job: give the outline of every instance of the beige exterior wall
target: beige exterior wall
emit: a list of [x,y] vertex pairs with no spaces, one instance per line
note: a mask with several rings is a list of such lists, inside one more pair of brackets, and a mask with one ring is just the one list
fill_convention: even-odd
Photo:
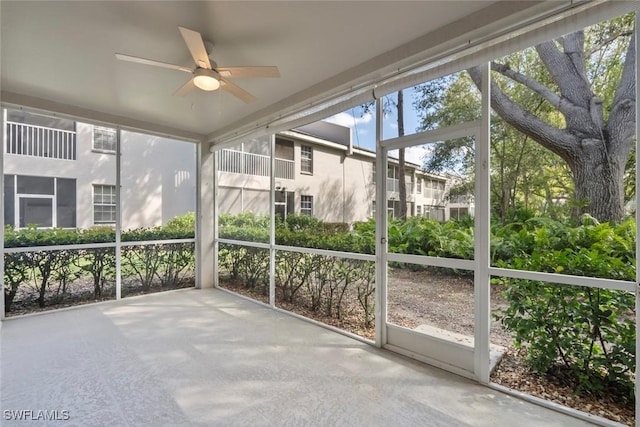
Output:
[[196,145],[192,143],[123,131],[121,145],[121,187],[123,229],[161,225],[175,217],[190,212],[195,212],[196,206]]
[[[375,199],[375,185],[373,173],[376,154],[351,147],[344,137],[344,126],[331,125],[342,129],[335,129],[319,126],[320,130],[330,135],[337,134],[339,143],[294,131],[284,132],[276,137],[276,156],[293,158],[293,173],[288,177],[279,176],[276,167],[275,191],[286,192],[291,209],[288,213],[302,213],[302,196],[313,196],[313,216],[327,222],[339,222],[350,223],[366,220],[372,216]],[[269,155],[270,137],[261,137],[230,148],[226,154],[219,150],[219,162],[227,162],[219,165],[219,177],[218,204],[221,213],[233,213],[249,212],[268,215],[270,206],[269,195],[270,187],[269,168],[270,162]],[[405,168],[405,178],[407,186],[408,216],[419,215],[441,220],[449,220],[449,211],[446,207],[446,195],[449,189],[448,178],[427,173],[417,165],[407,164]],[[399,201],[397,161],[390,158],[389,170],[384,172],[387,179],[387,202],[382,204],[385,209],[393,208],[395,216],[399,210]],[[304,146],[312,148],[313,157],[313,169],[310,173],[302,170],[302,150]],[[421,191],[418,191],[418,180],[421,180]],[[243,162],[250,166],[239,165]],[[376,203],[376,209],[382,206]]]
[[[122,223],[123,229],[161,225],[176,216],[195,211],[196,185],[196,148],[195,144],[142,134],[123,131],[121,143],[121,177]],[[76,160],[65,160],[5,153],[4,174],[37,176],[76,179],[76,227],[81,228],[93,227],[93,184],[116,185],[116,154],[93,150],[93,125],[77,122],[76,127],[77,155]]]
[[[313,212],[314,216],[328,222],[350,222],[366,220],[371,214],[371,206],[374,199],[375,189],[372,179],[372,170],[373,161],[356,155],[349,156],[347,150],[336,149],[308,143],[303,141],[295,141],[295,163],[296,179],[288,185],[283,182],[288,191],[294,191],[296,195],[295,211],[300,212],[300,203],[302,195],[313,196]],[[301,172],[301,146],[313,147],[313,174]]]
[[223,157],[221,151],[218,152],[218,169],[226,169],[220,164],[225,161],[233,163],[229,167],[234,170],[239,170],[243,168],[254,169],[262,175],[234,172],[218,172],[218,207],[220,213],[227,213],[236,214],[244,212],[250,212],[256,214],[269,214],[270,210],[269,196],[270,186],[269,170],[270,166],[270,137],[261,137],[230,148],[226,151],[237,153],[249,153],[253,156],[246,156],[238,155]]
[[[372,201],[375,193],[372,178],[372,170],[373,160],[360,155],[348,155],[348,149],[337,146],[328,147],[312,142],[286,137],[285,140],[293,143],[293,180],[280,177],[275,178],[275,186],[278,191],[294,192],[293,211],[287,213],[301,213],[301,204],[302,196],[313,196],[313,216],[328,222],[349,222],[366,220],[371,214]],[[249,212],[264,214],[269,213],[269,177],[229,172],[219,172],[218,204],[220,212],[229,213]],[[301,146],[311,147],[313,154],[313,172],[307,173],[302,171]],[[253,153],[268,154],[269,138],[264,138],[261,142],[266,149],[256,149],[257,140],[231,149],[239,151],[251,149]]]

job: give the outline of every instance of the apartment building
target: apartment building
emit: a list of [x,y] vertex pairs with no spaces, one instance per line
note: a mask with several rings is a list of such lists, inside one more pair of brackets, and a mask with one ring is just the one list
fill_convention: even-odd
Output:
[[[20,228],[32,225],[39,227],[87,228],[98,225],[114,225],[116,221],[116,184],[117,168],[116,155],[117,129],[110,128],[17,110],[7,109],[4,151],[4,224]],[[121,135],[120,179],[123,229],[158,226],[176,216],[195,211],[195,180],[196,144],[122,130]]]
[[[7,109],[4,163],[4,224],[20,228],[32,225],[40,227],[86,228],[97,225],[114,225],[116,220],[116,145],[118,133],[116,129],[22,111]],[[372,217],[378,208],[375,189],[375,153],[352,145],[351,128],[322,121],[276,135],[274,158],[275,186],[275,211],[283,218],[292,213],[312,215],[325,221],[351,223]],[[175,216],[195,211],[195,144],[126,131],[122,131],[120,166],[123,229],[162,225]],[[250,140],[238,146],[218,151],[218,207],[222,213],[252,212],[265,214],[269,212],[270,165],[269,138]],[[448,207],[447,196],[451,179],[424,171],[418,164],[406,162],[405,175],[408,214],[433,218],[441,221],[474,213],[470,200],[457,200]],[[387,210],[390,216],[397,217],[400,210],[399,171],[397,159],[390,159],[387,174]]]
[[[282,217],[292,213],[312,215],[328,222],[347,222],[362,221],[373,216],[378,207],[375,189],[375,152],[352,145],[351,128],[322,121],[277,134],[275,142],[274,164],[275,180],[275,212]],[[218,205],[221,212],[231,213],[248,212],[265,214],[269,212],[269,163],[269,138],[257,138],[234,147],[218,150]],[[447,196],[450,180],[446,177],[428,173],[416,164],[407,162],[404,167],[408,214],[433,218],[442,221],[449,219]],[[386,208],[390,216],[397,217],[400,210],[399,168],[397,159],[390,159],[387,174],[387,197]],[[464,204],[467,214],[473,214],[472,206]],[[456,218],[460,213],[463,206],[455,206]]]

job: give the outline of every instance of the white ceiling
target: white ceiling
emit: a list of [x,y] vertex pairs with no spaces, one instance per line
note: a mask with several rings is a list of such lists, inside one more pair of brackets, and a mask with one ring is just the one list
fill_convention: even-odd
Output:
[[[71,111],[87,111],[170,129],[177,135],[208,135],[242,122],[330,89],[332,83],[343,83],[358,65],[363,72],[376,71],[363,68],[363,64],[375,65],[372,58],[398,58],[397,50],[408,43],[490,6],[494,1],[334,1],[255,1],[162,1],[158,2],[140,1],[0,1],[1,32],[0,47],[2,101],[28,100],[53,101]],[[178,30],[179,25],[201,32],[204,39],[214,42],[214,57],[219,66],[278,65],[281,75],[280,79],[240,79],[233,81],[259,98],[254,104],[245,104],[226,92],[207,93],[196,90],[183,99],[171,95],[189,76],[182,72],[117,61],[113,54],[117,52],[192,67],[193,62]],[[525,5],[537,2],[519,2],[518,9],[526,9]]]

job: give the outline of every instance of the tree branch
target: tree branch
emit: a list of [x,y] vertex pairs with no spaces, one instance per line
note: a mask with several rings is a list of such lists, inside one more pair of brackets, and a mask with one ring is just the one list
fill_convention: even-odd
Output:
[[509,67],[509,65],[492,62],[491,65],[491,69],[527,87],[541,96],[557,109],[560,109],[561,104],[561,100],[560,96],[536,80],[531,78],[528,76],[518,72]]
[[549,41],[538,44],[535,48],[540,58],[560,90],[563,101],[571,104],[571,108],[567,106],[562,108],[566,111],[571,110],[570,114],[565,114],[567,128],[587,138],[601,138],[602,128],[597,124],[602,124],[601,113],[601,100],[593,94],[590,83],[587,77],[583,54],[580,50],[584,43],[584,34],[579,31],[563,37],[562,42],[566,52],[561,52],[554,41]]
[[[573,163],[573,153],[578,141],[575,136],[568,132],[557,128],[545,122],[536,116],[527,111],[522,107],[510,99],[499,87],[495,82],[491,82],[491,105],[495,112],[504,120],[519,131],[528,136],[549,150],[557,154],[569,164]],[[481,71],[478,67],[474,67],[467,70],[476,86],[481,89]]]
[[615,40],[620,37],[624,37],[633,35],[633,31],[628,30],[626,31],[622,31],[614,34],[601,41],[601,42],[594,46],[590,49],[585,51],[585,57],[588,57],[599,51],[609,44]]
[[588,82],[587,71],[584,58],[584,31],[577,31],[561,38],[564,54],[568,57],[576,71],[583,81]]
[[607,127],[611,144],[626,144],[635,134],[635,126],[627,124],[630,123],[635,123],[635,106],[636,102],[635,95],[636,86],[635,73],[636,49],[635,31],[633,31],[626,54],[625,63],[620,81],[616,90],[612,104]]

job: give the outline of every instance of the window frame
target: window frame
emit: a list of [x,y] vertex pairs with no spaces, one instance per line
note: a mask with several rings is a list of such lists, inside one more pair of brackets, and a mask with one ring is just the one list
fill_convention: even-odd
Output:
[[37,229],[51,229],[55,227],[57,223],[56,210],[56,196],[54,195],[33,194],[23,193],[17,193],[16,195],[15,212],[15,216],[17,225],[16,229],[24,229],[29,227],[29,222],[22,225],[21,220],[22,218],[20,214],[23,200],[48,200],[50,207],[50,219],[51,225],[38,226]]
[[[300,145],[300,174],[313,175],[313,168],[314,164],[313,157],[313,147],[309,145]],[[306,152],[308,149],[308,153]]]
[[[110,154],[115,154],[117,146],[117,129],[108,127],[95,125],[93,128],[92,137],[92,151],[101,153]],[[113,148],[105,147],[106,143],[105,139],[112,139],[112,141],[108,141],[109,146],[113,145]]]
[[300,207],[300,211],[301,215],[307,215],[312,217],[313,215],[313,196],[311,195],[301,195]]
[[[94,225],[103,225],[116,224],[117,214],[117,201],[116,186],[108,184],[92,184],[92,217]],[[113,207],[112,216],[113,214],[113,220],[96,220],[96,207]],[[101,194],[102,202],[96,202],[96,191],[99,187],[102,191],[106,188],[110,188],[113,192],[109,196],[113,198],[113,203],[104,203],[104,193]],[[104,211],[101,211],[101,214],[104,215]]]

